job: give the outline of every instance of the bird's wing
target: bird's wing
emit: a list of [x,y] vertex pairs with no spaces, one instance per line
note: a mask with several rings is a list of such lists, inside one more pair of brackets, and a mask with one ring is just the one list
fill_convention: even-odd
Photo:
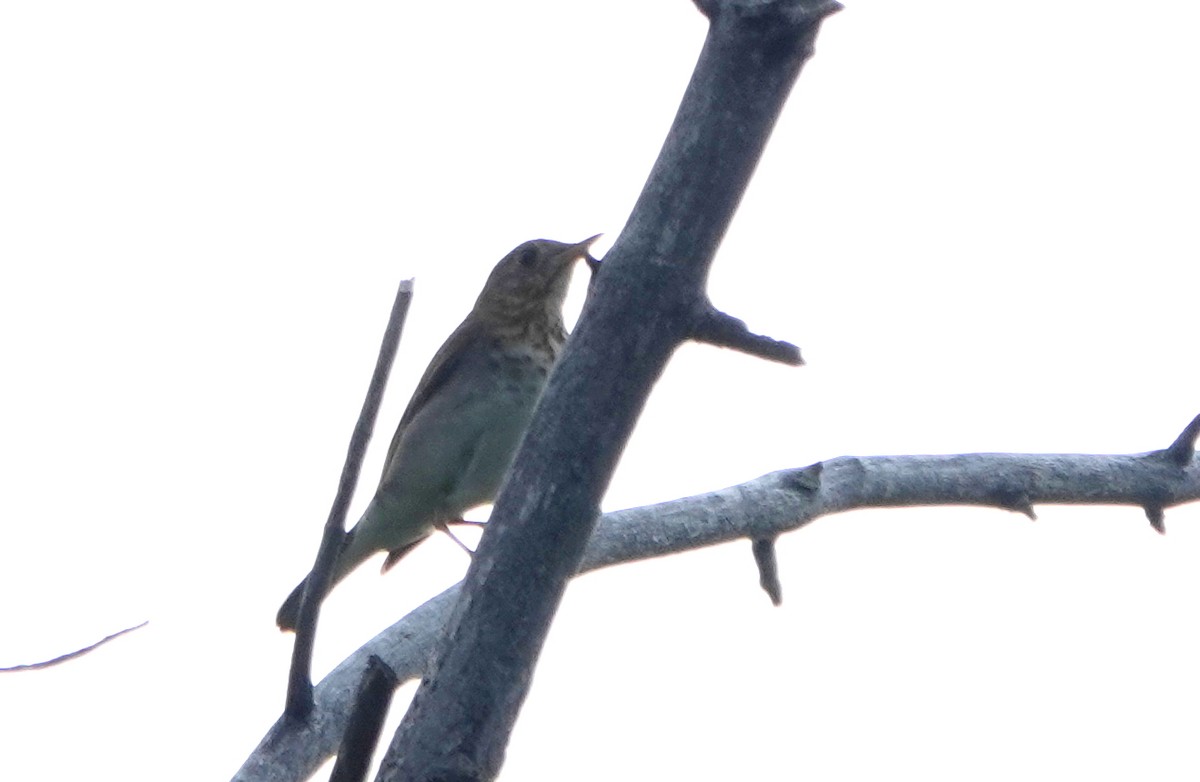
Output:
[[399,548],[391,550],[386,557],[381,569],[381,573],[385,573],[395,565],[402,558],[417,546],[426,540],[429,536],[428,535]]
[[472,342],[483,337],[482,328],[476,319],[468,317],[456,329],[437,352],[426,369],[402,416],[391,442],[384,462],[383,477],[387,475],[399,445],[408,426],[434,395],[448,384],[449,380],[463,367],[463,359],[469,352],[466,348]]

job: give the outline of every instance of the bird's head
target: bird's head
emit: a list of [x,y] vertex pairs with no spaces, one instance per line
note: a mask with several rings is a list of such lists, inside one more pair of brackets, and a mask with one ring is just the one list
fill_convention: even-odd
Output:
[[561,317],[561,310],[568,288],[574,262],[587,256],[589,247],[600,235],[596,235],[578,243],[571,244],[545,239],[530,240],[516,247],[497,264],[488,279],[475,305],[475,312],[504,319],[522,319],[535,318],[543,314]]

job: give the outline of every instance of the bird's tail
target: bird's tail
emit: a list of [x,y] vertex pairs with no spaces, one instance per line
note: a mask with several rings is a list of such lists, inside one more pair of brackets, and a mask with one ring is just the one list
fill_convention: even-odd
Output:
[[[282,632],[295,632],[302,598],[309,578],[305,577],[291,592],[285,600],[277,613],[276,620],[277,625]],[[361,562],[364,557],[360,555],[352,556],[351,543],[354,538],[354,530],[351,530],[345,537],[337,559],[334,566],[329,586],[330,590],[350,573]]]
[[297,623],[301,600],[308,580],[306,576],[292,591],[285,600],[277,613],[276,622],[281,632],[295,632]]

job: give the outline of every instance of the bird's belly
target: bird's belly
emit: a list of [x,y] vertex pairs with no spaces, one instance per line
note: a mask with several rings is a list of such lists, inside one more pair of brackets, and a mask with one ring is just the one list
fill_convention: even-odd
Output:
[[537,378],[523,383],[520,378],[510,378],[497,389],[500,401],[494,404],[485,419],[478,422],[478,434],[465,467],[446,497],[448,507],[456,516],[472,507],[492,502],[514,457],[544,385]]
[[402,526],[392,523],[380,526],[421,528],[426,533],[432,524],[457,518],[470,508],[493,501],[531,417],[547,373],[519,359],[502,365],[476,378],[473,383],[435,397],[410,424],[393,457],[394,466],[386,474],[377,493],[383,515],[405,520]]

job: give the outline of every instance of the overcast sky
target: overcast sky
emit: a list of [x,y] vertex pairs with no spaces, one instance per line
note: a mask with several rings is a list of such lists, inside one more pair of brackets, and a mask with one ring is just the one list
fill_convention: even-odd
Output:
[[[46,659],[148,618],[149,626],[65,667],[0,677],[0,777],[15,779],[220,779],[230,777],[280,712],[291,642],[273,627],[275,608],[310,565],[397,282],[415,276],[417,292],[364,480],[372,484],[392,429],[425,363],[469,308],[493,263],[526,238],[615,240],[658,151],[703,40],[706,22],[686,0],[620,0],[603,3],[9,3],[0,8],[0,520],[0,666]],[[826,23],[712,270],[711,298],[757,331],[800,344],[810,365],[797,370],[702,346],[681,349],[655,391],[604,502],[607,510],[671,499],[840,455],[990,451],[1129,453],[1165,447],[1200,409],[1196,356],[1200,183],[1195,4],[1066,0],[1033,5],[857,0]],[[860,512],[824,519],[779,542],[785,606],[770,607],[744,542],[587,576],[570,587],[502,773],[507,780],[812,779],[1197,779],[1200,507],[1168,511],[1162,538],[1136,508],[1038,508],[1037,523],[1013,513],[953,508]],[[316,656],[324,672],[392,620],[460,578],[468,562],[451,542],[426,543],[384,579],[367,565],[326,601]]]

